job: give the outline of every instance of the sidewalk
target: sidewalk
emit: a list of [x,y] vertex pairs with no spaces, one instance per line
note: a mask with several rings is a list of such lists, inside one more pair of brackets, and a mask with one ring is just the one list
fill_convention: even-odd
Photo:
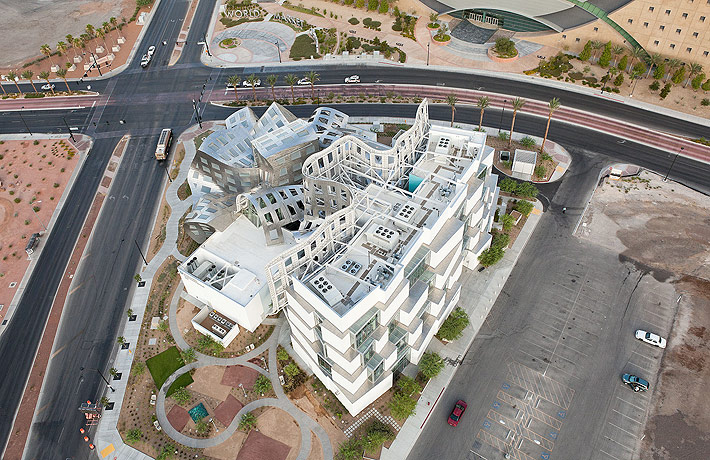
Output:
[[[465,309],[469,316],[470,323],[463,333],[463,337],[446,345],[434,338],[427,350],[436,352],[444,358],[461,361],[474,340],[507,280],[526,244],[542,216],[542,205],[538,200],[526,223],[512,247],[506,250],[504,258],[493,267],[480,272],[475,272],[465,269],[462,278],[462,288],[461,299],[478,299],[467,305],[460,301],[459,306]],[[405,422],[391,446],[382,450],[380,460],[400,460],[406,458],[414,446],[438,400],[455,374],[457,368],[448,364],[441,373],[427,384],[417,404],[416,413]]]

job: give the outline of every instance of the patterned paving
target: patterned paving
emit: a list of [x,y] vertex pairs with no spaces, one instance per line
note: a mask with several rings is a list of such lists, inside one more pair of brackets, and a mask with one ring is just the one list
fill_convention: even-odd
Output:
[[390,416],[385,416],[380,413],[377,409],[372,408],[366,412],[359,418],[350,426],[344,432],[347,437],[351,437],[353,433],[369,419],[373,417],[377,418],[378,420],[391,426],[398,432],[400,429],[400,427],[394,419]]

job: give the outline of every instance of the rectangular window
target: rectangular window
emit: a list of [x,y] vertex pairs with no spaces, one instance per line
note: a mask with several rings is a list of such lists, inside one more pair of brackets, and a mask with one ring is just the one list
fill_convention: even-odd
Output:
[[706,17],[705,16],[701,16],[700,18],[700,22],[705,22]]
[[654,11],[654,7],[652,6],[650,7],[649,8],[649,12],[653,12]]
[[670,48],[673,49],[675,49],[675,44],[670,44]]
[[567,37],[564,33],[562,37],[564,38],[562,39],[564,39],[568,38]]
[[698,36],[698,32],[694,32],[693,35],[694,38],[697,38]]
[[670,15],[671,11],[670,9],[666,10],[665,13],[666,15]]
[[629,19],[627,20],[628,24],[632,24],[633,23],[633,19]]
[[598,30],[598,27],[594,27],[594,32],[598,32],[599,28]]
[[658,46],[659,45],[659,41],[657,40],[655,40],[654,43],[655,46]]
[[689,47],[685,50],[689,53],[692,52],[692,48],[690,47]]
[[676,33],[679,34],[681,33],[681,29],[676,29]]
[[688,17],[688,13],[683,13],[682,16],[684,19]]
[[708,51],[704,51],[703,54],[704,57],[708,57],[708,56],[710,53]]
[[575,42],[580,42],[580,38],[578,36],[576,39],[575,37]]
[[647,28],[648,28],[649,24],[648,22],[644,22],[644,27]]
[[664,27],[666,26],[662,25],[658,28],[662,31],[666,28]]

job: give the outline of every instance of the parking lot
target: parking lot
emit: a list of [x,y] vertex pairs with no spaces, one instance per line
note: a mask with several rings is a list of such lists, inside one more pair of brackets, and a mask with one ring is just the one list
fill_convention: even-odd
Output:
[[[543,281],[519,308],[531,308],[530,313],[506,362],[507,370],[504,378],[495,382],[497,388],[486,412],[473,415],[478,429],[468,458],[500,458],[504,452],[517,459],[577,458],[580,453],[575,438],[582,435],[591,451],[586,458],[605,460],[630,460],[639,444],[663,350],[634,339],[635,329],[649,330],[667,336],[675,310],[675,301],[672,287],[633,267],[612,260],[613,254],[597,257],[588,252],[589,257],[554,255],[555,265],[548,268]],[[650,392],[635,392],[621,381],[621,373],[635,374],[650,381]]]

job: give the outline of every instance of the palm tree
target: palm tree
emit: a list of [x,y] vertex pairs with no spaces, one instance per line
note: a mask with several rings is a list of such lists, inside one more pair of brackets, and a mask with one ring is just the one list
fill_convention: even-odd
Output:
[[513,133],[516,116],[518,110],[522,109],[526,102],[526,100],[517,96],[512,102],[513,113],[511,126],[509,136],[508,148],[511,148],[512,144]]
[[618,45],[613,45],[611,49],[612,54],[614,57],[613,66],[616,67],[618,61],[619,55],[622,55],[626,49],[622,46],[617,44]]
[[106,53],[108,54],[109,50],[109,49],[105,41],[106,32],[102,29],[97,29],[96,32],[98,37],[101,38],[104,44],[104,48]]
[[62,55],[66,52],[68,48],[67,44],[63,41],[59,41],[57,44],[57,51]]
[[46,83],[49,84],[53,95],[55,94],[54,90],[50,82],[49,78],[51,74],[47,71],[43,71],[38,74],[39,78],[44,80],[48,82]]
[[691,63],[689,69],[689,75],[683,87],[687,86],[688,82],[692,80],[694,76],[702,72],[703,67],[701,64],[695,63]]
[[18,85],[17,80],[18,76],[17,75],[14,71],[10,71],[7,75],[7,78],[13,82],[16,86],[18,91],[21,96],[23,94]]
[[555,97],[549,101],[549,113],[545,132],[543,140],[540,151],[544,153],[544,147],[548,133],[551,119],[553,113],[560,108],[561,104],[558,98]]
[[632,49],[630,54],[632,58],[631,63],[631,67],[629,68],[633,68],[633,67],[637,60],[638,61],[642,60],[646,53],[644,49],[640,47],[636,47]]
[[255,74],[252,74],[248,76],[246,80],[248,84],[252,87],[253,95],[253,100],[256,101],[256,94],[255,90],[258,79]]
[[667,63],[668,67],[668,72],[666,76],[664,77],[664,81],[667,81],[667,77],[669,77],[673,75],[676,69],[684,64],[682,61],[676,58],[672,58],[674,59],[670,59]]
[[450,104],[451,110],[451,121],[450,126],[453,127],[455,112],[456,109],[455,106],[458,101],[458,97],[454,94],[449,94],[447,97],[446,101],[449,106]]
[[78,54],[78,51],[82,49],[84,46],[84,41],[80,38],[74,38],[73,42],[72,40],[72,45],[75,50],[75,55],[74,57],[76,58]]
[[107,21],[102,23],[102,28],[106,35],[107,37],[108,35],[113,45],[114,43],[110,36],[111,26],[111,24]]
[[89,24],[87,24],[87,26],[85,28],[86,33],[92,38],[95,36],[95,28],[93,25]]
[[272,98],[275,102],[275,94],[274,87],[277,81],[278,81],[278,77],[277,76],[272,74],[268,76],[266,80],[272,90]]
[[603,42],[595,40],[590,41],[591,48],[595,51],[593,54],[594,58],[597,59],[596,52],[598,50],[602,49],[605,45]]
[[232,85],[234,90],[235,95],[235,99],[238,103],[239,100],[237,90],[238,87],[241,82],[241,77],[235,74],[235,75],[230,76],[227,80],[228,84]]
[[52,51],[48,44],[45,44],[40,47],[41,52],[48,57],[52,66],[54,66],[54,64],[51,58]]
[[5,90],[3,85],[2,84],[2,80],[0,80],[0,89],[2,89],[3,94],[6,95],[7,95],[7,92]]
[[653,68],[657,66],[662,62],[663,62],[663,57],[659,54],[654,54],[652,55],[647,55],[646,57],[646,61],[648,64],[648,71],[646,75],[646,79],[649,76]]
[[481,131],[482,121],[484,113],[484,110],[490,105],[490,101],[488,97],[484,96],[479,99],[479,100],[476,105],[480,110],[480,116],[479,120],[478,131]]
[[70,46],[72,46],[74,38],[72,34],[68,34],[64,37],[66,38],[66,43]]
[[32,79],[33,75],[33,71],[29,70],[26,70],[21,74],[22,78],[23,78],[30,81],[31,84],[35,93],[37,92],[36,88]]
[[304,76],[309,80],[311,87],[312,92],[311,99],[314,99],[314,86],[315,82],[319,81],[319,79],[320,75],[314,71],[310,71]]
[[56,73],[59,77],[63,79],[67,87],[69,94],[73,94],[70,88],[66,79],[67,69],[65,68],[59,68]]
[[292,95],[292,104],[295,103],[294,90],[294,86],[297,82],[298,80],[298,76],[294,74],[286,74],[285,79],[286,83],[290,86]]

